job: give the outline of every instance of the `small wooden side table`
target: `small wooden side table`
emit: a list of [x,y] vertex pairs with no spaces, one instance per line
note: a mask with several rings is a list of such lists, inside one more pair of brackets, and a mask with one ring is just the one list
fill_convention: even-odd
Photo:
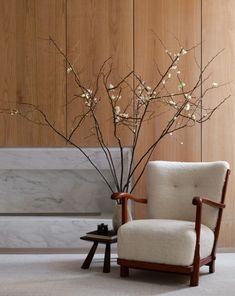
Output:
[[111,244],[117,242],[117,238],[109,239],[111,238],[106,239],[104,238],[93,238],[86,236],[81,236],[80,239],[93,242],[93,245],[90,250],[84,262],[81,267],[83,269],[88,269],[90,266],[92,260],[96,251],[97,247],[99,243],[104,244],[106,244],[105,251],[104,263],[103,268],[103,272],[105,273],[109,273],[110,271],[110,262],[111,248]]

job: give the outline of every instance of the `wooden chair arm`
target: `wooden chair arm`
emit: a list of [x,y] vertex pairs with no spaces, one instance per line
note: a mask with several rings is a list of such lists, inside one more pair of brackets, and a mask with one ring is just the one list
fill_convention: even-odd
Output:
[[196,245],[195,249],[194,260],[195,262],[200,260],[200,237],[201,229],[202,211],[202,205],[205,204],[218,209],[222,212],[222,211],[225,207],[225,204],[221,203],[218,203],[206,198],[202,197],[194,197],[192,201],[192,204],[196,206],[196,218],[195,223],[196,241]]
[[202,197],[194,197],[192,201],[192,204],[198,206],[204,204],[208,205],[215,208],[219,208],[221,209],[225,208],[225,204],[219,203],[216,202],[206,198]]
[[130,199],[136,202],[145,203],[147,203],[147,199],[143,199],[137,198],[134,196],[128,193],[124,192],[117,192],[112,194],[111,199],[119,201],[121,201],[122,207],[122,224],[125,224],[128,220],[128,199]]
[[111,199],[117,200],[130,199],[136,202],[143,203],[147,203],[147,199],[141,198],[137,198],[134,196],[128,193],[124,192],[115,192],[117,193],[113,193],[111,197]]

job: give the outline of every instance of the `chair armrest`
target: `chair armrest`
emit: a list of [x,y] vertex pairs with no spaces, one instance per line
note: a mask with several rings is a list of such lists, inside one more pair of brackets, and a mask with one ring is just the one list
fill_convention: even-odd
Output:
[[221,211],[225,208],[225,204],[221,203],[218,203],[206,198],[202,197],[194,197],[192,201],[192,204],[196,206],[196,218],[195,223],[196,239],[195,258],[199,258],[198,261],[200,258],[200,236],[201,228],[202,210],[202,205],[205,204],[212,207],[219,209]]
[[147,203],[147,199],[141,198],[137,198],[134,196],[128,193],[122,192],[117,192],[112,194],[111,199],[117,200],[121,200],[122,201],[124,199],[130,199],[136,202],[143,203]]
[[192,201],[192,204],[198,206],[204,204],[208,205],[215,208],[221,208],[221,209],[225,208],[225,204],[219,203],[216,202],[206,198],[202,197],[194,197]]
[[122,206],[122,224],[125,224],[128,220],[128,214],[127,216],[128,210],[128,199],[130,199],[136,202],[145,203],[147,203],[147,199],[143,199],[137,198],[134,196],[128,193],[124,192],[117,192],[112,194],[111,199],[116,200],[121,202]]

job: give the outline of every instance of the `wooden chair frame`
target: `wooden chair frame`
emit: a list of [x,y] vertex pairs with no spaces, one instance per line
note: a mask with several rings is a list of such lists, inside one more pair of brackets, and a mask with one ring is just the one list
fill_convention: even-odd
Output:
[[[220,229],[222,217],[223,210],[225,207],[225,198],[227,189],[228,179],[231,170],[227,170],[220,203],[218,203],[203,197],[193,197],[192,204],[196,206],[196,216],[195,223],[196,239],[196,243],[193,263],[189,266],[183,266],[163,264],[153,263],[140,261],[128,260],[118,258],[117,262],[120,266],[120,277],[129,277],[129,268],[140,269],[152,270],[159,271],[170,272],[190,275],[190,286],[198,286],[199,282],[199,271],[201,266],[205,265],[209,266],[209,272],[214,274],[215,270],[216,250]],[[218,209],[218,216],[216,224],[214,231],[214,242],[212,251],[210,256],[200,259],[200,234],[201,228],[202,208],[203,204],[209,206],[213,207]],[[113,194],[112,195],[112,199],[121,201],[122,207],[122,224],[127,223],[128,199],[138,202],[143,203],[147,203],[147,199],[140,199],[128,193],[122,192],[118,192]]]

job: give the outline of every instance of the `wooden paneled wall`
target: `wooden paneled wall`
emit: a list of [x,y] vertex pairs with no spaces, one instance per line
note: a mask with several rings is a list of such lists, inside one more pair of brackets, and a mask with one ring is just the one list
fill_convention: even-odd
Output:
[[227,247],[235,247],[235,183],[234,179],[235,173],[235,135],[234,131],[235,125],[235,104],[234,100],[235,88],[234,76],[235,78],[235,20],[235,1],[231,0],[224,1],[222,0],[204,0],[202,8],[202,22],[203,48],[202,52],[203,64],[221,50],[225,50],[216,58],[215,62],[211,64],[210,69],[213,77],[202,87],[206,87],[214,81],[220,84],[226,83],[226,85],[215,89],[205,98],[212,104],[218,103],[222,99],[229,95],[232,95],[228,102],[222,106],[210,121],[205,123],[202,129],[202,161],[227,160],[230,164],[232,172],[230,177],[230,181],[228,189],[227,202],[227,206],[225,210],[222,225],[222,231],[220,241],[220,246]]
[[[67,50],[69,58],[75,67],[80,70],[79,74],[82,82],[83,80],[88,88],[95,89],[97,75],[102,65],[110,56],[111,59],[104,71],[108,71],[108,66],[112,63],[112,72],[110,76],[110,83],[116,83],[130,71],[133,69],[133,0],[90,0],[88,1],[68,0],[67,5],[67,15],[68,19],[67,24],[67,38],[68,46]],[[110,124],[111,113],[107,112],[110,108],[108,99],[101,100],[97,109],[97,118],[99,121],[101,130],[108,146],[117,146],[117,142],[113,135],[112,123]],[[95,133],[91,128],[91,120],[86,120],[83,125],[73,137],[73,141],[83,146],[97,146],[96,136],[87,136]],[[82,107],[79,102],[68,104],[68,132],[70,132],[73,120],[78,114]],[[73,75],[68,75],[68,97],[69,103],[77,91],[77,87],[74,81]],[[130,142],[128,130],[124,130],[122,136],[124,144],[128,145]],[[105,91],[102,87],[102,82],[100,82],[98,97],[100,99]]]
[[[135,40],[134,52],[135,62],[134,60],[135,71],[145,79],[151,85],[157,82],[159,78],[156,63],[163,74],[169,65],[170,60],[158,39],[159,37],[170,52],[174,53],[179,51],[178,39],[184,47],[189,48],[200,42],[200,1],[196,0],[186,1],[188,0],[147,0],[149,1],[136,0],[134,8]],[[156,159],[182,161],[200,161],[201,153],[201,138],[200,125],[195,127],[178,132],[164,139],[153,153],[152,159]],[[141,136],[141,145],[139,146],[137,160],[143,153],[153,142],[153,138],[157,138],[169,119],[168,114],[164,114],[154,119],[154,121],[145,123],[145,127]],[[185,62],[180,64],[180,68],[184,76],[183,79],[188,84],[197,81],[200,72],[194,62],[194,55],[190,55]],[[146,179],[144,175],[138,186],[136,193],[146,195]],[[197,49],[195,53],[200,59],[200,53]],[[178,86],[174,85],[172,89],[176,91]]]
[[[187,47],[203,41],[202,52],[202,65],[222,48],[226,48],[224,52],[211,66],[213,81],[209,79],[207,83],[217,82],[222,83],[232,81],[234,76],[235,44],[234,34],[235,30],[235,4],[233,0],[201,0],[183,0],[0,0],[0,63],[1,67],[0,88],[0,107],[8,106],[15,102],[31,102],[38,105],[53,119],[57,128],[64,133],[71,132],[71,124],[80,105],[66,106],[76,92],[76,87],[71,74],[67,73],[64,61],[48,41],[49,35],[53,37],[75,66],[80,69],[79,74],[88,86],[92,86],[92,82],[102,62],[109,56],[113,56],[114,81],[133,69],[151,84],[156,78],[156,62],[161,70],[169,63],[163,49],[157,40],[156,35],[163,40],[166,46],[174,52],[177,46],[177,40]],[[233,132],[235,104],[233,96],[228,103],[220,108],[211,120],[204,125],[182,131],[176,135],[165,139],[154,154],[152,159],[161,159],[187,161],[214,160],[223,159],[228,160],[233,172],[235,137]],[[24,146],[64,146],[68,144],[48,129],[18,118],[2,115],[0,117],[0,146]],[[234,178],[232,173],[229,189],[227,207],[225,213],[220,246],[227,247],[235,247],[235,226]],[[165,119],[164,115],[146,124],[141,140],[137,157],[144,151],[145,147],[151,143],[153,137],[157,135]],[[190,56],[181,66],[186,83],[195,80],[199,74],[199,70],[195,65],[194,57]],[[105,103],[98,112],[108,145],[115,147],[116,143],[111,136],[112,132],[108,120]],[[211,92],[206,99],[213,104],[228,94],[234,94],[234,82],[224,87],[218,88]],[[80,139],[75,134],[75,139],[81,146],[97,146],[95,137],[85,137],[84,129],[79,131]],[[145,177],[135,192],[145,196]],[[200,45],[195,52],[196,59],[201,62]],[[140,207],[136,212],[140,217],[144,211]],[[89,120],[86,124],[86,133],[90,127]],[[130,144],[130,138],[126,135],[126,144]]]
[[[0,61],[1,67],[0,90],[1,99],[0,102],[0,107],[4,108],[12,106],[16,103],[28,102],[38,105],[55,121],[57,127],[63,131],[65,128],[65,115],[63,108],[65,101],[65,77],[64,62],[50,45],[48,41],[48,36],[51,35],[58,41],[62,49],[65,49],[66,33],[65,35],[66,5],[66,0],[0,0]],[[65,142],[58,137],[47,128],[43,128],[30,122],[15,116],[10,117],[2,115],[0,118],[0,146],[50,146],[65,145]]]

